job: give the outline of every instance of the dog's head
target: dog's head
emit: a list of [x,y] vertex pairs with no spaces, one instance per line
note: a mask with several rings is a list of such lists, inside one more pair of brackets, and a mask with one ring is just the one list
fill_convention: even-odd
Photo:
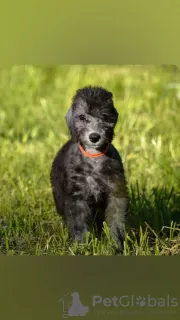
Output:
[[118,117],[118,113],[115,108],[113,102],[113,97],[112,93],[101,87],[94,87],[90,86],[77,90],[76,94],[74,95],[72,105],[68,112],[66,116],[66,120],[71,134],[73,139],[80,142],[83,147],[87,150],[89,149],[100,150],[106,145],[112,141],[114,133],[114,128],[116,124]]

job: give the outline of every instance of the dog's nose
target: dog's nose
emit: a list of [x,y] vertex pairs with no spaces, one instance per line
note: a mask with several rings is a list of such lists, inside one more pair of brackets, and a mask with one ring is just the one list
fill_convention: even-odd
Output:
[[99,141],[100,137],[100,135],[94,132],[95,133],[91,133],[89,136],[90,141],[94,143],[98,141]]

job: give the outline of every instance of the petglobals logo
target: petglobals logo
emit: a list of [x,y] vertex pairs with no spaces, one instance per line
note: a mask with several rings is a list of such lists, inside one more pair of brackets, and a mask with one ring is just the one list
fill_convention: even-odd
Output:
[[177,298],[171,297],[172,296],[168,295],[165,297],[160,297],[156,298],[151,296],[152,295],[142,296],[137,296],[137,297],[133,295],[129,296],[127,295],[123,295],[125,296],[116,297],[118,296],[111,297],[93,296],[93,300],[92,303],[93,307],[99,306],[108,307],[116,307],[114,308],[120,307],[124,308],[141,307],[176,307],[178,306],[178,302]]
[[138,295],[124,295],[118,296],[104,297],[100,295],[93,295],[88,298],[88,305],[86,305],[84,299],[83,295],[76,291],[66,293],[59,301],[61,304],[61,317],[66,318],[74,316],[85,316],[89,313],[101,314],[118,315],[125,313],[135,314],[136,312],[140,313],[144,312],[148,312],[151,310],[156,313],[158,312],[165,313],[172,313],[176,312],[175,310],[178,305],[178,299],[169,295],[162,297],[155,297],[150,294],[146,296]]

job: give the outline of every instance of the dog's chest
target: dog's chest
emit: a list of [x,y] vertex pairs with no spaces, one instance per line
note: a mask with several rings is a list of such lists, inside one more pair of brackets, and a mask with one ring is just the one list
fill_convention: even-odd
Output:
[[87,176],[86,179],[87,186],[90,193],[95,194],[93,193],[99,194],[101,192],[102,188],[102,182],[100,178],[99,179],[97,175],[92,175],[94,174]]
[[102,196],[102,194],[107,193],[109,189],[111,184],[110,182],[109,175],[103,173],[103,171],[101,163],[97,161],[95,162],[94,160],[94,165],[90,172],[85,176],[86,184],[86,189],[87,195],[93,195],[97,202],[99,198],[100,200]]
[[71,168],[73,169],[68,172],[71,174],[71,179],[67,180],[69,181],[67,189],[75,195],[83,197],[86,201],[94,203],[94,201],[97,203],[102,202],[104,198],[107,198],[108,194],[114,190],[117,180],[118,172],[119,170],[113,159],[108,159],[106,162],[104,158],[102,159],[88,159],[82,157],[81,162],[77,162],[76,166]]
[[86,177],[86,195],[88,199],[93,197],[97,203],[100,198],[101,200],[102,195],[106,190],[106,188],[101,178],[97,174],[93,174]]

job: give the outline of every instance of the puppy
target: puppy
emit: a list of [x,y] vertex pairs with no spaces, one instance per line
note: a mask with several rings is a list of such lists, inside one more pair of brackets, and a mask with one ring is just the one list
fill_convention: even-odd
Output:
[[58,213],[62,215],[66,224],[68,224],[70,233],[74,240],[82,241],[84,234],[89,230],[91,223],[95,222],[99,232],[101,232],[104,220],[107,223],[112,237],[117,244],[120,255],[123,251],[124,233],[125,220],[129,202],[127,186],[122,162],[121,158],[112,143],[114,134],[114,130],[118,117],[118,113],[114,106],[112,93],[101,87],[95,87],[89,86],[78,90],[73,98],[71,107],[66,115],[66,119],[71,135],[70,139],[57,154],[53,162],[50,176],[55,204]]

